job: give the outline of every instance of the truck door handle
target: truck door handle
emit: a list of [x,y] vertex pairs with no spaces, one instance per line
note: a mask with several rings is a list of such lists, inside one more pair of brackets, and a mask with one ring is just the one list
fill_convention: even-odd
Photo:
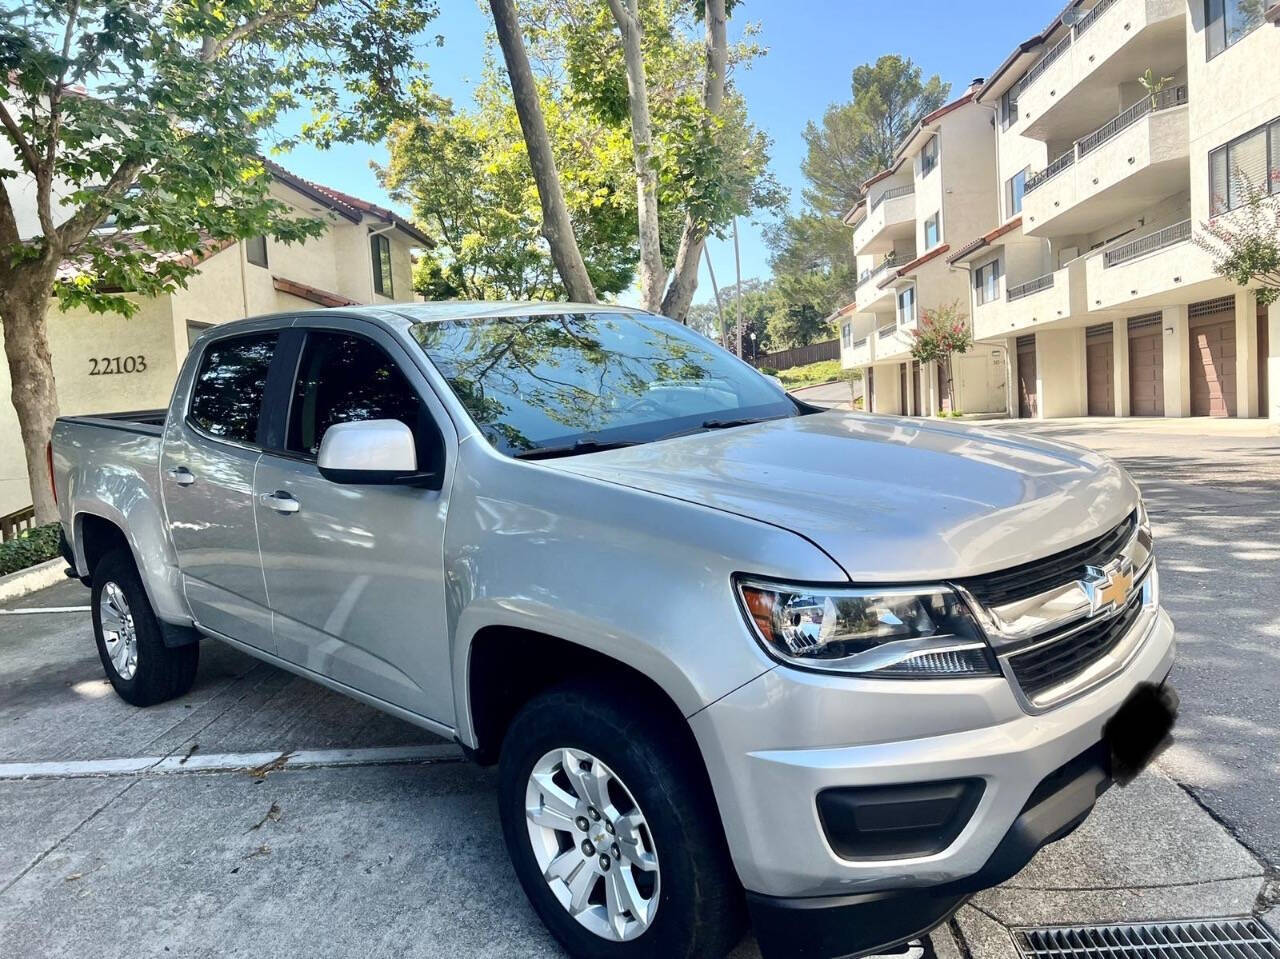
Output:
[[301,507],[299,501],[286,491],[279,490],[272,493],[262,493],[259,498],[263,505],[281,514],[289,514],[298,512]]
[[172,467],[167,470],[168,475],[180,486],[191,486],[195,481],[196,477],[189,469],[183,466]]

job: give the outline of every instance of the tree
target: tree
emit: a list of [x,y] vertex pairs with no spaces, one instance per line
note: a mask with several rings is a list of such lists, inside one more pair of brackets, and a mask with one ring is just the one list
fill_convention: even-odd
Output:
[[[550,299],[562,296],[564,289],[541,227],[543,221],[537,188],[530,184],[528,154],[506,77],[496,63],[488,63],[475,90],[475,107],[461,112],[420,86],[414,117],[393,124],[388,139],[390,161],[376,172],[395,200],[409,205],[419,226],[437,242],[435,248],[417,261],[414,288],[428,298]],[[565,84],[547,76],[538,76],[539,96],[579,250],[595,292],[608,295],[627,289],[635,277],[635,203],[631,187],[630,152],[624,142],[566,99]]]
[[1202,224],[1202,231],[1196,235],[1195,242],[1214,257],[1213,271],[1245,288],[1252,287],[1258,304],[1266,307],[1280,300],[1280,197],[1273,195],[1266,189],[1246,186],[1246,202],[1238,209]]
[[[291,243],[322,229],[316,220],[292,218],[268,193],[269,180],[260,158],[262,135],[287,112],[309,102],[316,116],[297,133],[320,143],[381,136],[399,106],[401,83],[418,65],[413,40],[436,13],[433,0],[313,0],[306,4],[288,0],[30,0],[0,13],[0,128],[20,170],[0,170],[0,317],[37,522],[51,522],[57,515],[45,473],[44,450],[58,406],[45,322],[50,303],[131,314],[137,306],[123,291],[147,295],[173,290],[192,274],[198,255],[239,237],[267,234]],[[39,233],[22,236],[9,181],[19,177],[32,186]]]
[[537,87],[525,48],[513,0],[490,0],[496,31],[506,64],[516,108],[524,135],[530,166],[541,201],[543,218],[542,231],[548,242],[551,254],[570,298],[582,302],[595,302],[595,292],[577,244],[538,97]]
[[917,328],[913,330],[912,357],[923,365],[930,362],[937,362],[943,372],[945,387],[951,410],[955,411],[956,407],[952,369],[952,355],[965,354],[973,347],[973,336],[966,318],[960,314],[959,301],[933,310],[926,310]]
[[921,118],[944,103],[951,89],[936,75],[925,80],[922,69],[903,56],[888,55],[854,69],[851,80],[852,101],[828,107],[819,125],[810,121],[804,132],[807,153],[801,169],[807,183],[802,192],[803,206],[799,213],[789,215],[766,233],[774,275],[787,302],[828,315],[852,299],[856,288],[856,269],[850,251],[849,231],[840,220],[862,197],[862,184],[892,164],[897,147]]

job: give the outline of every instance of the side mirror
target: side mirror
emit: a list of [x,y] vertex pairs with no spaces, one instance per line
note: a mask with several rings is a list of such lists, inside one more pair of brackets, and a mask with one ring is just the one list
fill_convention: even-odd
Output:
[[380,419],[337,424],[327,429],[322,440],[317,460],[318,470],[324,478],[334,483],[366,485],[413,485],[429,482],[434,474],[419,472],[415,439],[411,429],[399,420]]

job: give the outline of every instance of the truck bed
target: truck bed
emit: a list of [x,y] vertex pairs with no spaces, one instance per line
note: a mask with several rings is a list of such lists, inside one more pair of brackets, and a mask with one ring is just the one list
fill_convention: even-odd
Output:
[[99,427],[157,436],[161,435],[167,414],[166,410],[156,410],[136,411],[59,417],[60,422]]

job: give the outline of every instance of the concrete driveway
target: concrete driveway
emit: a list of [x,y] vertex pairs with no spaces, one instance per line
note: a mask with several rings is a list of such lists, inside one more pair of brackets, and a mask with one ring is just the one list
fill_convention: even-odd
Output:
[[[493,773],[463,763],[452,745],[215,643],[204,644],[197,687],[183,699],[144,711],[127,707],[106,685],[91,641],[84,588],[70,582],[0,607],[0,703],[0,956],[223,956],[518,957],[560,955],[524,900],[506,858],[497,821]],[[939,957],[1015,957],[1008,928],[1024,924],[1265,913],[1280,928],[1280,807],[1280,600],[1276,561],[1280,556],[1280,470],[1275,437],[1043,424],[1012,423],[992,427],[1049,432],[1120,455],[1144,487],[1159,536],[1164,598],[1182,633],[1176,680],[1184,700],[1178,742],[1154,768],[1125,790],[1111,790],[1083,829],[1047,850],[1005,887],[983,893],[931,938]],[[758,955],[749,938],[734,959]]]

